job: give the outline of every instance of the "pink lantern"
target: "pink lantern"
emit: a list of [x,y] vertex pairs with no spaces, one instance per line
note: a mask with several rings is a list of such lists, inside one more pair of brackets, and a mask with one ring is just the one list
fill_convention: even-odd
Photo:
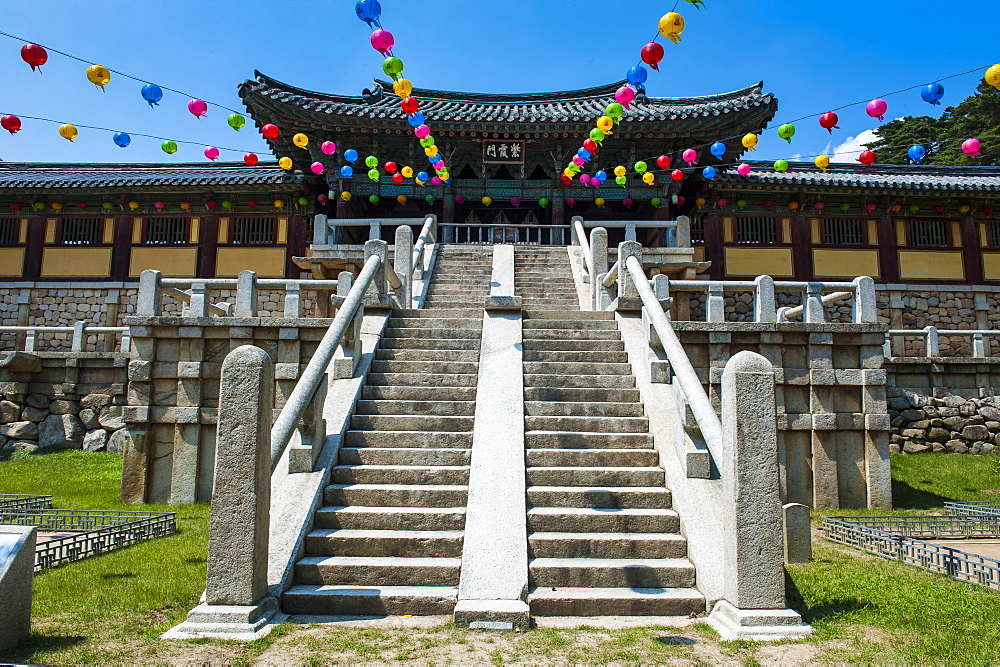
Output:
[[684,196],[678,196],[677,199],[677,205],[679,206],[683,206],[686,200]]
[[616,101],[621,104],[627,111],[630,107],[630,103],[635,99],[635,92],[629,85],[623,85],[616,91],[615,96]]
[[432,176],[431,181],[432,185],[436,186],[440,186],[444,183],[443,182],[440,177],[436,176]]
[[456,194],[454,198],[455,202],[455,203],[460,205],[463,204],[466,199],[464,195],[460,194]]
[[414,132],[415,136],[419,139],[423,139],[427,137],[430,133],[430,129],[425,123],[415,128]]
[[571,197],[570,197],[566,199],[566,205],[570,207],[574,207],[577,203],[575,198]]
[[572,159],[572,163],[578,166],[582,166],[585,162],[585,161],[582,157],[578,155],[574,155]]
[[698,154],[695,150],[691,149],[686,149],[682,155],[682,159],[687,162],[689,166],[693,166],[697,163],[698,159]]
[[207,114],[208,106],[206,102],[200,99],[191,99],[188,103],[187,107],[190,113],[200,118]]
[[153,204],[157,211],[161,211],[163,210],[165,206],[164,202],[160,201],[155,201],[154,204]]
[[865,205],[865,209],[867,213],[873,213],[876,209],[877,208],[875,204],[870,203]]
[[773,202],[769,200],[766,200],[762,202],[762,206],[763,208],[768,210],[772,208],[773,206]]
[[219,149],[213,146],[207,146],[204,151],[204,155],[209,159],[214,161],[218,159],[220,155]]
[[336,151],[336,144],[331,141],[326,141],[321,144],[321,150],[324,154],[329,155],[333,155]]
[[814,204],[814,209],[818,211],[823,211],[825,208],[825,203],[820,201]]
[[520,197],[515,196],[510,199],[511,204],[516,208],[519,208],[521,201]]
[[320,162],[316,161],[311,164],[310,168],[313,173],[317,175],[321,175],[324,171],[324,165]]
[[869,102],[866,108],[866,112],[870,117],[877,118],[881,121],[884,121],[884,115],[887,111],[887,104],[885,100],[877,98]]
[[981,147],[981,143],[978,139],[970,138],[963,142],[961,148],[964,153],[973,157],[981,157],[980,149]]
[[717,200],[716,205],[719,208],[724,208],[727,206],[728,202],[725,198],[721,198]]
[[601,187],[602,183],[603,182],[596,178],[591,178],[590,181],[590,185],[596,189]]
[[629,197],[625,197],[622,201],[623,206],[628,209],[630,209],[633,203],[633,200]]
[[328,200],[328,195],[324,194],[319,194],[317,197],[317,201],[322,204],[325,204]]
[[944,206],[939,204],[933,207],[933,212],[939,214],[944,212]]
[[370,39],[372,47],[384,56],[390,52],[394,44],[394,38],[390,31],[382,29],[377,29],[371,33]]
[[[247,206],[252,210],[257,208],[258,204],[255,200],[250,200],[247,202]],[[325,195],[320,195],[320,197],[325,197]]]
[[590,174],[580,174],[580,183],[583,185],[590,185]]
[[737,169],[737,173],[742,176],[747,177],[749,176],[752,170],[751,166],[746,163],[741,163]]

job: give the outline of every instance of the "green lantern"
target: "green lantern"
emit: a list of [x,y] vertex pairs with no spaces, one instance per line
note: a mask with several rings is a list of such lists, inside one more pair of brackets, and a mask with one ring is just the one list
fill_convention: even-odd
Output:
[[847,213],[850,209],[851,208],[849,203],[841,203],[839,207],[842,212]]
[[372,194],[374,195],[370,195],[369,199],[370,203],[375,204],[379,203],[379,197],[380,196]]
[[747,201],[743,199],[739,199],[741,200],[737,200],[736,204],[737,208],[741,210],[745,208],[747,204]]
[[378,158],[374,156],[368,156],[365,161],[366,166],[370,168],[374,168],[378,166]]
[[306,197],[302,196],[304,197],[299,197],[297,201],[300,206],[304,206],[308,205],[309,201]]
[[402,61],[396,57],[388,57],[383,62],[382,68],[385,74],[395,79],[404,71],[404,66]]
[[109,211],[113,209],[113,204],[110,202],[105,202],[101,205],[103,209]]
[[177,152],[178,148],[177,143],[172,140],[166,140],[161,143],[161,150],[168,154],[173,154]]
[[775,162],[773,166],[776,172],[782,173],[786,172],[789,168],[789,164],[785,159],[780,159]]
[[543,197],[538,200],[538,203],[541,208],[545,208],[548,206],[549,202],[548,198]]
[[221,202],[221,206],[225,209],[231,209],[233,205],[231,201],[229,200],[224,200]]
[[913,214],[915,214],[919,212],[920,208],[921,207],[917,204],[911,204],[909,207],[909,211]]
[[429,204],[433,204],[435,200],[435,198],[433,194],[426,194],[424,200]]
[[662,204],[662,200],[657,197],[655,197],[650,200],[650,204],[656,209],[660,208]]
[[232,128],[237,131],[241,130],[245,126],[246,122],[245,117],[238,113],[234,112],[229,115],[227,119],[227,124]]

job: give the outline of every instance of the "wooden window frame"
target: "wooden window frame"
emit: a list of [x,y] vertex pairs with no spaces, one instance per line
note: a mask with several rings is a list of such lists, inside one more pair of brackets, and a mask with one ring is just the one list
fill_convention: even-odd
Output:
[[[281,215],[259,214],[252,214],[250,215],[228,215],[229,221],[229,232],[226,246],[247,247],[283,247],[288,244],[277,243],[278,233],[278,221]],[[270,219],[271,223],[270,237],[272,239],[266,243],[240,243],[236,242],[237,234],[237,221],[246,219],[263,220]],[[286,216],[291,220],[291,215]]]
[[[57,220],[56,231],[54,246],[69,247],[100,247],[111,245],[103,242],[103,227],[105,216],[73,215],[60,216]],[[65,232],[65,224],[67,220],[78,220],[81,219],[91,220],[97,222],[96,241],[92,243],[67,243],[64,238]]]
[[[733,245],[745,247],[780,247],[788,245],[782,242],[782,225],[780,216],[762,215],[736,215],[734,218],[734,226],[733,233],[734,241]],[[745,241],[741,240],[741,222],[750,219],[771,219],[773,230],[773,242]]]
[[[154,215],[152,216],[143,216],[141,232],[141,241],[140,245],[144,247],[188,247],[197,245],[190,242],[191,216],[163,215]],[[149,239],[150,227],[150,222],[165,219],[183,219],[184,223],[184,228],[182,236],[183,240],[178,243],[151,243]]]
[[[869,234],[867,218],[859,216],[831,216],[819,218],[820,223],[821,243],[815,247],[828,248],[858,248],[869,245]],[[858,224],[861,234],[861,240],[857,243],[847,244],[827,243],[827,236],[826,223],[834,220],[849,220],[854,221]]]
[[[0,226],[10,223],[11,227],[10,229],[12,240],[10,243],[4,243],[0,242],[0,247],[22,247],[26,244],[19,242],[21,231],[22,217],[16,216],[8,216],[0,216]],[[0,241],[3,241],[2,235],[0,235]]]
[[[925,249],[955,249],[952,236],[952,226],[949,220],[922,218],[905,218],[906,248]],[[931,245],[915,244],[913,236],[913,222],[924,223],[935,223],[942,226],[944,233],[944,243],[941,245]]]

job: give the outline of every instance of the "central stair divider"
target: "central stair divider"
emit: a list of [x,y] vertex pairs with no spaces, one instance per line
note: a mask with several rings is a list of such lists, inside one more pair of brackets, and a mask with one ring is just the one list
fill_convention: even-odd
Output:
[[501,629],[528,629],[530,616],[526,599],[528,584],[527,539],[525,485],[523,384],[522,375],[522,321],[519,298],[514,296],[514,246],[496,245],[494,249],[491,294],[487,297],[482,334],[463,553],[458,600],[454,615],[456,624],[476,628]]

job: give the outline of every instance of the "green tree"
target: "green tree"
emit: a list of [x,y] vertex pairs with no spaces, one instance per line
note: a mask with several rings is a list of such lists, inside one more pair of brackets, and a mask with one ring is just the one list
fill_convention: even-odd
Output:
[[[909,116],[884,124],[874,131],[879,140],[866,146],[877,152],[880,163],[899,164],[911,163],[906,153],[910,145],[922,144],[928,152],[923,164],[950,165],[1000,165],[1000,91],[981,81],[976,93],[954,107],[947,107],[938,120],[928,116]],[[978,138],[981,142],[982,157],[974,158],[962,152],[961,145],[967,138]]]

